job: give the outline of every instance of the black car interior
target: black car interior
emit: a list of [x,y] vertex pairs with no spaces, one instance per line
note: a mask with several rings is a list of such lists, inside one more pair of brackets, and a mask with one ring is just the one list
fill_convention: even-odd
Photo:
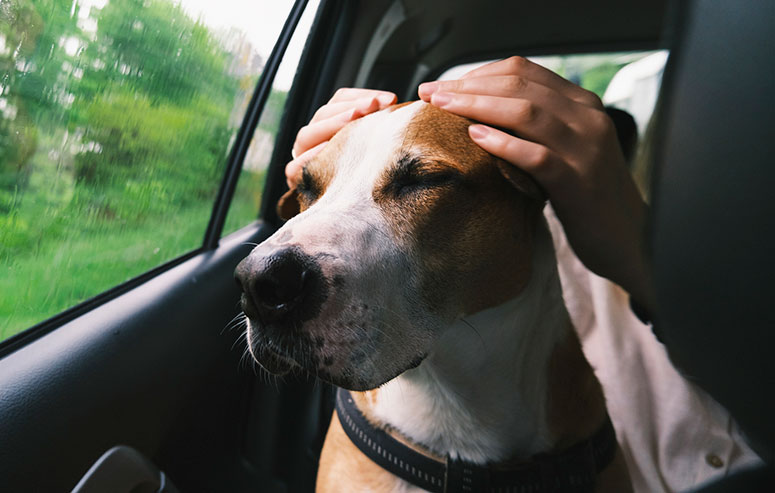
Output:
[[[70,491],[105,452],[120,444],[139,452],[139,463],[156,467],[180,491],[313,491],[320,447],[331,416],[333,388],[302,375],[276,380],[243,361],[244,343],[229,324],[238,312],[239,291],[232,270],[250,250],[249,242],[259,243],[281,224],[274,205],[285,190],[284,171],[296,132],[339,86],[358,86],[392,90],[404,99],[415,99],[417,83],[433,79],[452,65],[513,55],[564,54],[670,48],[672,52],[657,142],[659,146],[652,247],[660,307],[655,317],[678,360],[733,411],[765,458],[774,451],[775,435],[772,423],[775,381],[771,352],[775,323],[769,305],[772,299],[773,203],[767,191],[773,185],[773,51],[773,4],[759,1],[740,9],[738,2],[691,2],[676,9],[665,0],[526,1],[400,0],[322,0],[286,105],[256,223],[221,239],[220,231],[245,151],[268,94],[271,78],[306,1],[298,0],[257,88],[237,139],[203,247],[0,344],[0,491]],[[160,491],[160,483],[148,479],[142,466],[132,491]],[[710,294],[703,288],[710,284],[719,288]]]

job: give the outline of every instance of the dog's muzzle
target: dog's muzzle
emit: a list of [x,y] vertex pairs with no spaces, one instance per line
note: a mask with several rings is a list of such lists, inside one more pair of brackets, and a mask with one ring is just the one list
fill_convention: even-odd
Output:
[[[249,330],[253,331],[250,338],[252,353],[266,368],[274,373],[280,373],[283,359],[293,359],[292,351],[294,338],[299,337],[299,332],[304,322],[317,316],[327,296],[327,286],[319,264],[316,260],[295,247],[288,247],[262,255],[255,252],[240,262],[235,271],[235,278],[243,293],[241,301],[243,310],[251,322]],[[277,372],[268,366],[276,367]]]
[[235,277],[243,292],[242,304],[245,312],[251,319],[258,321],[263,325],[270,325],[285,322],[290,325],[302,318],[308,310],[308,304],[314,300],[316,291],[320,286],[320,268],[313,259],[294,248],[287,248],[265,256],[256,258],[251,255],[242,261],[235,270]]

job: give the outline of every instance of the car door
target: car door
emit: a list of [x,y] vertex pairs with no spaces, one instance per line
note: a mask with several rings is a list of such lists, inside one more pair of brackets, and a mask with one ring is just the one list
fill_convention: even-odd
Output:
[[[146,485],[139,463],[161,471],[181,491],[307,491],[312,488],[322,430],[327,423],[326,388],[301,377],[275,382],[246,359],[233,269],[242,257],[278,226],[273,204],[283,191],[282,169],[296,131],[333,85],[329,67],[348,27],[348,2],[230,2],[213,8],[209,2],[149,0],[71,2],[19,0],[2,7],[0,59],[4,73],[0,103],[0,136],[2,140],[2,299],[0,311],[0,488],[4,491],[69,491],[78,484],[102,454],[120,444],[137,455],[103,462],[90,472],[117,481],[110,489],[125,491]],[[271,38],[264,53],[257,47]]]

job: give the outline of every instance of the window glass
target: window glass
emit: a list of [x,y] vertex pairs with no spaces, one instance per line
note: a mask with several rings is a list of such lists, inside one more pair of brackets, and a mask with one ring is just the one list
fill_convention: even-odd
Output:
[[274,148],[274,144],[285,106],[287,96],[294,78],[298,64],[319,4],[319,0],[310,0],[291,39],[272,85],[271,92],[261,115],[244,161],[233,199],[229,209],[222,234],[226,235],[256,220],[259,211],[266,174]]
[[290,10],[293,1],[205,0],[3,0],[0,6],[0,339],[4,339],[27,327],[201,245],[228,152],[259,74]]

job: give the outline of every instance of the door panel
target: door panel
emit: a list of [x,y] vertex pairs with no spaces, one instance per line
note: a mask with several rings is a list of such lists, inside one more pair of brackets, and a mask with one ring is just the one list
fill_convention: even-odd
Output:
[[238,290],[232,278],[233,268],[250,249],[248,242],[260,242],[271,230],[260,224],[224,239],[220,248],[196,256],[31,343],[0,360],[0,477],[8,491],[68,491],[102,453],[117,444],[131,445],[150,458],[184,491],[217,490],[251,479],[251,471],[240,464],[239,456],[244,430],[233,423],[243,423],[249,401],[247,380],[254,378],[253,370],[240,362],[244,345],[238,345],[239,331],[224,329],[238,311]]
[[[328,98],[338,61],[337,56],[347,40],[351,16],[343,16],[354,8],[349,2],[325,1],[321,6],[285,107],[267,174],[262,213],[265,219],[222,239],[219,234],[235,184],[240,152],[246,152],[251,132],[268,94],[253,100],[241,134],[240,151],[234,151],[228,179],[222,187],[203,250],[173,263],[173,267],[162,266],[0,346],[0,486],[1,491],[70,491],[103,453],[117,445],[129,445],[151,460],[182,491],[312,491],[321,438],[330,418],[330,388],[301,376],[279,381],[264,376],[243,354],[242,327],[227,328],[239,310],[239,292],[232,273],[236,264],[275,229],[274,201],[283,191],[282,169],[297,130],[309,119],[309,112]],[[298,2],[295,12],[306,2]]]

